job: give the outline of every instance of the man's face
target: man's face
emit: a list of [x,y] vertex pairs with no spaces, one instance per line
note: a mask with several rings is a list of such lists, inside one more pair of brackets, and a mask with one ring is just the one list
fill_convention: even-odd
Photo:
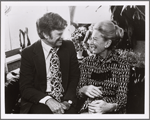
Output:
[[48,36],[48,38],[46,42],[52,47],[58,47],[62,45],[62,42],[63,38],[62,37],[64,30],[54,30],[51,32],[51,36]]

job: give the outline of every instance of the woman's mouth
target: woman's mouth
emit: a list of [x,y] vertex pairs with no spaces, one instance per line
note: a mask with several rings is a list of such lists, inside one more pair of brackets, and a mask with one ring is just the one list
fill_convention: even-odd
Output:
[[97,47],[94,45],[91,45],[90,48],[92,51],[96,51],[95,50]]

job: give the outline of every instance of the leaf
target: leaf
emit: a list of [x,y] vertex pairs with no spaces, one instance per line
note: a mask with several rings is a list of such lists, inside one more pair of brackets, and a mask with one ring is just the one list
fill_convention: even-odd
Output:
[[101,4],[96,10],[95,12],[99,11],[98,10],[101,6]]
[[143,15],[141,19],[141,20],[145,21],[145,17]]
[[114,19],[113,16],[114,18],[114,14],[117,8],[117,6],[111,6],[110,8],[112,15],[111,13],[111,18]]
[[127,5],[124,5],[121,11],[120,15],[122,16],[122,12],[127,8]]
[[10,6],[6,6],[5,9],[5,14],[8,14],[6,13],[10,12],[11,8]]
[[136,8],[138,15],[138,20],[141,20],[145,21],[145,13],[144,13],[139,9],[140,8],[136,6]]
[[135,13],[132,18],[135,19]]
[[138,20],[140,20],[140,15],[141,14],[137,13],[138,17]]
[[130,8],[135,8],[137,6],[135,5],[130,5]]
[[145,15],[146,14],[142,12],[139,7],[135,6],[137,7],[135,7],[138,12],[140,12],[144,17]]

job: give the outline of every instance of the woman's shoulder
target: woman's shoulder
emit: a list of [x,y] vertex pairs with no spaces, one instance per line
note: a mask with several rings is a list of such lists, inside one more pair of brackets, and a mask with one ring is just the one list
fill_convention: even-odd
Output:
[[114,61],[118,63],[119,64],[125,65],[129,66],[130,65],[128,61],[122,57],[122,56],[117,50],[115,51],[114,52],[114,56],[113,54],[114,60]]
[[94,62],[94,57],[96,56],[92,55],[90,56],[84,57],[82,61],[81,60],[81,64],[90,64]]

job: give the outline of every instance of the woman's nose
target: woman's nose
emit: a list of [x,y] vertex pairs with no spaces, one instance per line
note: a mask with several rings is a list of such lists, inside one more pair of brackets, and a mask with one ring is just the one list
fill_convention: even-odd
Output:
[[94,40],[92,39],[90,39],[89,42],[89,44],[94,44]]

